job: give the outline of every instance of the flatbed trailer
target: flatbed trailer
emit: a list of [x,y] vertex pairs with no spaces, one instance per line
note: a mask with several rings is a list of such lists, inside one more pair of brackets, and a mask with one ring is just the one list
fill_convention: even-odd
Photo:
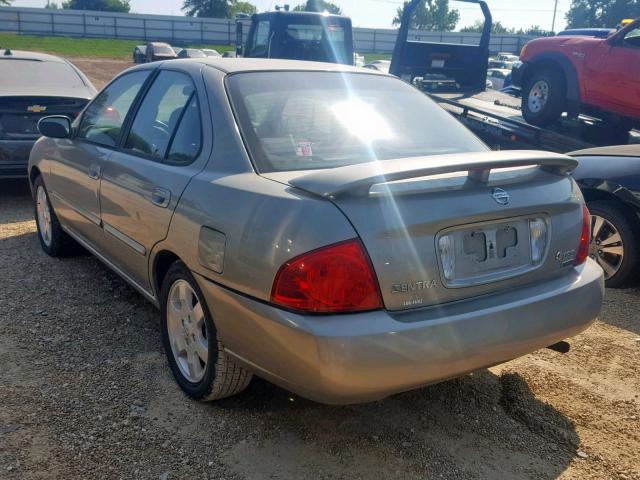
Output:
[[[485,18],[479,45],[469,45],[423,42],[410,39],[409,32],[416,10],[427,0],[411,0],[405,5],[390,67],[390,73],[421,89],[473,131],[489,145],[497,149],[539,149],[563,153],[592,147],[619,144],[620,140],[606,137],[608,129],[600,128],[599,120],[582,115],[577,119],[564,118],[552,127],[542,128],[528,124],[522,117],[519,98],[493,90],[485,91],[489,58],[489,48],[492,25],[492,15],[485,0],[457,0],[477,5]],[[640,132],[633,131],[629,137],[629,143],[640,143]]]
[[[520,99],[507,94],[496,91],[487,90],[479,93],[442,93],[430,92],[426,94],[457,118],[493,148],[498,149],[539,149],[563,153],[593,147],[613,144],[603,137],[597,119],[581,116],[577,119],[564,118],[556,125],[550,128],[541,128],[528,124],[522,117],[520,107]],[[640,143],[640,132],[632,130],[628,143]]]

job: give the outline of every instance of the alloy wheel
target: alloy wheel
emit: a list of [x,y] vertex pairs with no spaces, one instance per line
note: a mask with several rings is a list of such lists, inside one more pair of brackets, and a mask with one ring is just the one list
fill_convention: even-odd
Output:
[[624,246],[622,238],[617,228],[609,220],[597,215],[591,215],[591,238],[589,252],[589,256],[596,261],[603,268],[606,280],[614,276],[621,268],[624,257]]
[[39,184],[36,194],[36,203],[37,219],[39,230],[43,242],[48,248],[51,244],[52,240],[52,231],[51,214],[46,192],[43,186]]
[[198,383],[205,375],[208,359],[208,336],[203,307],[191,285],[186,280],[177,280],[171,287],[166,305],[167,311],[167,330],[173,356],[181,373],[189,382]]

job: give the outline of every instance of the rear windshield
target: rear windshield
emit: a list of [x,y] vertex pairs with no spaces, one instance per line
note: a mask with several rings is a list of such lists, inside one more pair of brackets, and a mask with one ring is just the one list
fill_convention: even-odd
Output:
[[282,51],[276,51],[276,55],[282,58],[319,61],[346,63],[352,63],[352,59],[348,59],[350,49],[347,49],[347,41],[345,28],[341,25],[336,23],[318,24],[303,23],[287,23],[284,29],[283,36],[277,43],[276,50],[281,47]]
[[[299,41],[322,41],[325,33],[325,29],[323,25],[305,24],[295,24],[291,23],[286,26],[286,33],[291,39]],[[345,32],[342,26],[332,24],[326,26],[326,37],[333,42],[345,42]]]
[[9,59],[0,59],[0,89],[3,87],[13,87],[17,85],[23,85],[27,81],[30,87],[82,87],[84,84],[81,78],[71,66],[65,63],[57,62]]
[[172,48],[164,46],[156,46],[155,45],[154,50],[156,54],[171,54],[171,55],[175,54],[175,52]]
[[188,49],[187,52],[188,56],[194,58],[201,58],[206,57],[205,53],[203,51],[195,49]]
[[257,170],[263,172],[330,168],[380,160],[389,160],[410,157],[454,153],[484,151],[488,148],[448,113],[416,89],[395,78],[374,75],[321,72],[257,72],[232,75],[227,78],[227,85],[239,125]]

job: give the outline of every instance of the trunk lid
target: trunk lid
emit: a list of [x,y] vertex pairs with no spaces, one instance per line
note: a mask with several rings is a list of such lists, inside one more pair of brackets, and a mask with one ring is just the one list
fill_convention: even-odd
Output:
[[[577,186],[568,174],[578,163],[572,158],[552,153],[504,151],[442,155],[368,163],[324,170],[268,173],[264,176],[329,199],[343,212],[359,235],[370,257],[377,275],[386,309],[402,310],[461,300],[559,276],[572,267],[582,228],[582,197]],[[539,249],[541,238],[531,231],[542,222],[546,230],[544,248],[533,261],[532,245]]]
[[73,119],[77,116],[87,103],[88,99],[61,97],[26,96],[12,96],[10,97],[0,97],[0,139],[9,140],[32,140],[40,137],[37,127],[37,123],[41,118],[52,115],[65,115]]

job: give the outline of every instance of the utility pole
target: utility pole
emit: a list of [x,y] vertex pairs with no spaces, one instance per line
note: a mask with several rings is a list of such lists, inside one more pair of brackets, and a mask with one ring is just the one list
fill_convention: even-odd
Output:
[[558,4],[558,0],[555,0],[555,3],[553,17],[551,31],[555,33],[555,25],[557,13]]

